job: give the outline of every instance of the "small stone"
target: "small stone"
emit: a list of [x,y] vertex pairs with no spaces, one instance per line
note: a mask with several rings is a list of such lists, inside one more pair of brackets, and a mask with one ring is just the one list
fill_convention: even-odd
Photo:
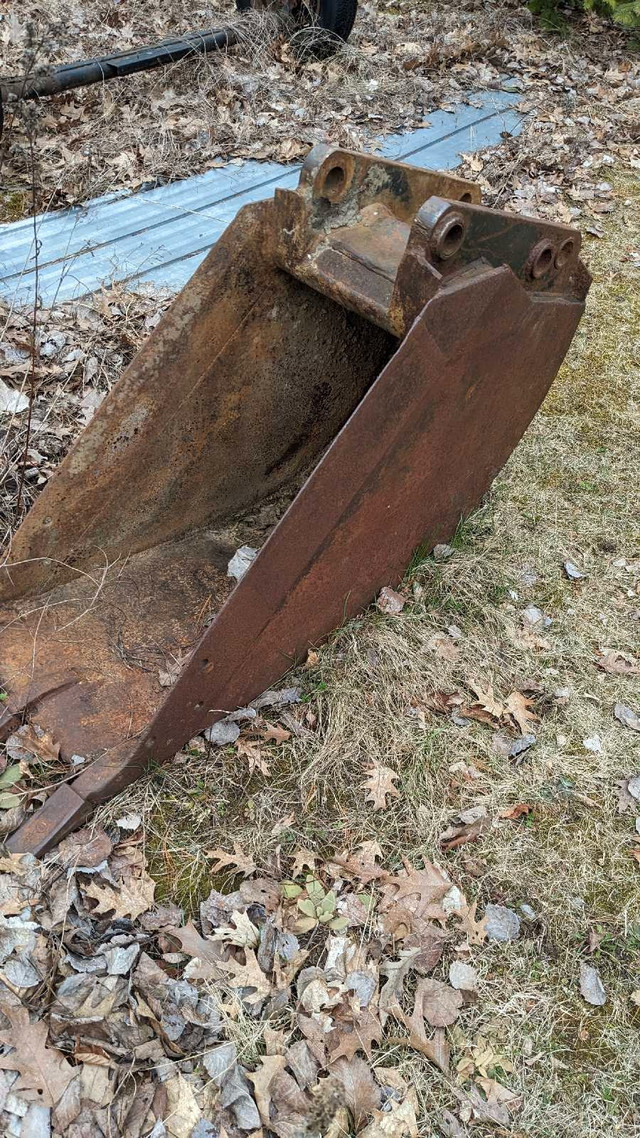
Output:
[[223,719],[214,724],[203,732],[205,738],[209,742],[216,746],[223,746],[234,743],[238,738],[240,734],[240,728],[234,723]]
[[258,554],[258,550],[247,545],[242,545],[236,552],[230,560],[228,564],[227,575],[236,579],[237,583],[241,580]]
[[446,913],[461,912],[467,907],[464,895],[458,887],[453,885],[444,896],[441,902],[441,906]]
[[578,567],[572,562],[567,560],[563,564],[564,569],[567,576],[570,580],[579,580],[585,576]]
[[485,911],[486,931],[489,940],[500,942],[508,942],[516,940],[520,933],[520,919],[513,910],[501,905],[488,904]]
[[594,1006],[603,1006],[606,1002],[607,998],[603,983],[598,970],[589,965],[582,963],[580,966],[580,990],[585,1001]]
[[433,557],[436,562],[444,562],[451,558],[455,552],[453,548],[446,544],[437,544],[433,550]]
[[452,987],[457,990],[468,991],[477,991],[478,981],[477,971],[471,965],[457,961],[453,961],[449,968],[449,981]]
[[29,403],[29,398],[22,392],[12,389],[0,379],[0,414],[19,414],[27,410]]
[[544,620],[544,613],[535,605],[531,604],[524,610],[523,615],[525,620],[529,625],[534,626]]
[[521,736],[513,741],[508,752],[509,757],[514,758],[522,754],[536,744],[536,737],[532,732]]
[[602,743],[599,735],[595,734],[595,735],[583,739],[583,745],[586,750],[596,753],[602,753]]
[[625,726],[633,730],[640,732],[640,718],[634,710],[622,704],[616,704],[614,710],[615,717]]
[[640,775],[636,775],[629,779],[627,785],[627,789],[630,795],[637,800],[640,800]]
[[396,591],[386,585],[381,589],[377,599],[377,607],[380,612],[386,615],[397,615],[402,611],[405,605],[406,601],[404,597]]
[[141,824],[142,819],[140,815],[135,813],[130,813],[116,820],[116,825],[121,829],[129,831],[135,831]]
[[520,906],[521,911],[526,918],[530,920],[535,920],[537,915],[531,906],[525,903]]

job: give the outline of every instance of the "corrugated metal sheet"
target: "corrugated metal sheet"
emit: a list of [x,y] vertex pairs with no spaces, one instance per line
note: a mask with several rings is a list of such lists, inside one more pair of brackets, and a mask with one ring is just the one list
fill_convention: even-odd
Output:
[[[0,226],[0,295],[12,303],[33,303],[35,284],[35,245],[38,241],[38,293],[44,306],[80,297],[110,282],[149,282],[176,291],[181,288],[242,205],[271,195],[275,186],[296,186],[299,167],[247,160],[242,166],[231,165],[145,192],[109,195],[72,209],[38,216],[34,225],[33,218]],[[480,93],[453,112],[433,112],[428,126],[403,134],[387,136],[378,149],[383,155],[433,169],[452,169],[459,161],[459,154],[499,142],[502,131],[517,133],[521,124],[516,95],[502,90]]]

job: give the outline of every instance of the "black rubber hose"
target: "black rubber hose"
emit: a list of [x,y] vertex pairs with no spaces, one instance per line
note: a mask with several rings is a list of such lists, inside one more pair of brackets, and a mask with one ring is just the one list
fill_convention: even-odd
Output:
[[45,73],[16,79],[0,80],[0,92],[4,98],[10,94],[20,98],[31,98],[59,93],[68,90],[127,76],[139,72],[177,62],[193,54],[204,54],[216,50],[224,50],[238,42],[238,32],[232,27],[187,34],[145,47],[118,53],[92,60],[60,65]]

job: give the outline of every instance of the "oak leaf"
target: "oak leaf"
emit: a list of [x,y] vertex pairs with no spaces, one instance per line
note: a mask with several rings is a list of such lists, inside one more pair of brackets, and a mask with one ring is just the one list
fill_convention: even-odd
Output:
[[97,900],[98,904],[92,911],[100,915],[113,911],[116,918],[130,918],[134,920],[147,911],[153,906],[155,889],[155,883],[146,872],[139,877],[131,876],[127,882],[119,882],[117,891],[110,886],[101,885],[96,881],[92,881],[84,890],[85,895]]
[[521,692],[515,691],[509,695],[506,703],[505,708],[520,729],[522,735],[526,735],[529,731],[532,724],[539,722],[539,718],[535,713],[530,710],[533,705],[533,701],[526,698]]
[[351,1060],[360,1049],[371,1059],[373,1042],[380,1044],[382,1037],[382,1027],[378,1018],[367,1009],[362,1009],[352,1020],[348,1025],[338,1022],[335,1029],[329,1034],[328,1043],[330,1047],[336,1039],[337,1043],[330,1052],[330,1063],[334,1063],[341,1057]]
[[219,962],[218,967],[231,978],[227,981],[232,988],[249,988],[255,991],[243,997],[244,1001],[249,1004],[257,1002],[271,994],[272,986],[268,979],[262,971],[258,963],[255,952],[248,947],[244,949],[245,963],[241,964],[235,959]]
[[14,1048],[12,1052],[0,1057],[0,1069],[19,1072],[19,1078],[13,1085],[14,1093],[24,1092],[23,1097],[35,1101],[48,1108],[54,1108],[70,1083],[76,1077],[77,1069],[73,1067],[59,1050],[47,1046],[48,1026],[42,1021],[30,1023],[28,1011],[22,1007],[4,1007],[4,1013],[11,1023],[11,1030],[0,1035],[0,1041]]
[[384,899],[380,906],[381,912],[407,898],[413,898],[406,906],[425,916],[428,915],[426,909],[442,899],[451,887],[451,883],[437,867],[425,859],[421,870],[415,869],[407,859],[403,857],[404,873],[391,877],[384,889]]
[[494,719],[500,720],[504,713],[504,708],[502,704],[496,700],[492,684],[483,689],[478,680],[470,680],[469,685],[476,696],[479,707]]
[[254,1088],[254,1096],[261,1120],[265,1127],[270,1127],[270,1115],[271,1097],[269,1093],[269,1088],[274,1078],[284,1067],[286,1063],[286,1059],[284,1055],[261,1056],[261,1065],[256,1072],[247,1071],[246,1073]]
[[460,931],[466,932],[469,945],[479,945],[483,943],[487,936],[486,927],[486,917],[480,921],[476,921],[477,902],[475,902],[469,907],[468,905],[459,915],[461,920]]
[[299,847],[295,853],[290,877],[295,878],[301,875],[304,868],[307,867],[313,875],[317,859],[317,856],[311,851],[305,847]]
[[190,920],[184,927],[167,926],[163,931],[179,941],[182,952],[203,962],[217,965],[223,954],[222,947],[213,941],[202,936]]
[[238,842],[234,842],[234,852],[231,854],[219,848],[207,852],[207,856],[218,859],[211,868],[214,873],[228,866],[234,866],[247,877],[256,871],[256,866],[250,855],[246,855]]
[[272,741],[278,744],[288,741],[291,737],[291,731],[287,730],[279,725],[268,724],[261,732],[262,738],[266,741]]
[[360,784],[363,788],[368,790],[366,800],[372,802],[375,811],[388,808],[387,797],[400,797],[400,792],[393,784],[399,777],[398,773],[391,768],[373,761],[367,769],[368,778]]
[[596,662],[598,667],[609,674],[626,675],[640,674],[640,665],[636,659],[629,654],[620,651],[608,649],[602,652]]
[[407,1029],[409,1033],[408,1037],[389,1037],[386,1041],[389,1045],[409,1046],[423,1054],[446,1074],[449,1070],[450,1050],[443,1027],[437,1028],[431,1040],[427,1037],[425,1025],[425,1018],[423,1010],[424,986],[432,982],[424,979],[417,984],[413,1009],[411,1017],[398,1006],[391,1009],[393,1014]]
[[237,742],[236,746],[237,754],[246,760],[248,765],[249,775],[253,775],[256,770],[260,772],[264,777],[269,777],[271,769],[268,762],[263,758],[261,749],[258,744],[241,739]]
[[365,885],[375,880],[386,879],[391,875],[375,863],[377,859],[382,857],[382,849],[374,839],[363,843],[358,847],[356,852],[348,857],[344,854],[340,856],[334,856],[333,862],[342,869],[346,870],[347,874]]
[[363,1130],[359,1131],[359,1138],[418,1138],[419,1133],[414,1104],[408,1096],[402,1104],[398,1104],[390,1100],[391,1109],[387,1111],[376,1110],[370,1124]]

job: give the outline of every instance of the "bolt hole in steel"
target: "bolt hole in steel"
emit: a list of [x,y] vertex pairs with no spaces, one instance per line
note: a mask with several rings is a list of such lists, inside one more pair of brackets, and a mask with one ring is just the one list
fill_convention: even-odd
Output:
[[334,165],[325,173],[322,188],[322,196],[331,200],[337,200],[345,190],[347,181],[347,177],[345,169],[340,165]]
[[554,264],[554,247],[549,243],[543,243],[538,246],[534,250],[531,260],[530,271],[531,276],[535,279],[539,279],[550,271]]
[[458,214],[452,214],[444,219],[436,228],[432,240],[432,248],[435,255],[442,260],[450,259],[458,252],[464,240],[466,226],[463,218]]
[[469,192],[465,193],[461,196],[460,201],[466,203],[471,203],[472,201],[472,196]]
[[572,257],[575,249],[575,243],[573,239],[569,238],[561,243],[555,255],[555,267],[559,269],[563,268]]

